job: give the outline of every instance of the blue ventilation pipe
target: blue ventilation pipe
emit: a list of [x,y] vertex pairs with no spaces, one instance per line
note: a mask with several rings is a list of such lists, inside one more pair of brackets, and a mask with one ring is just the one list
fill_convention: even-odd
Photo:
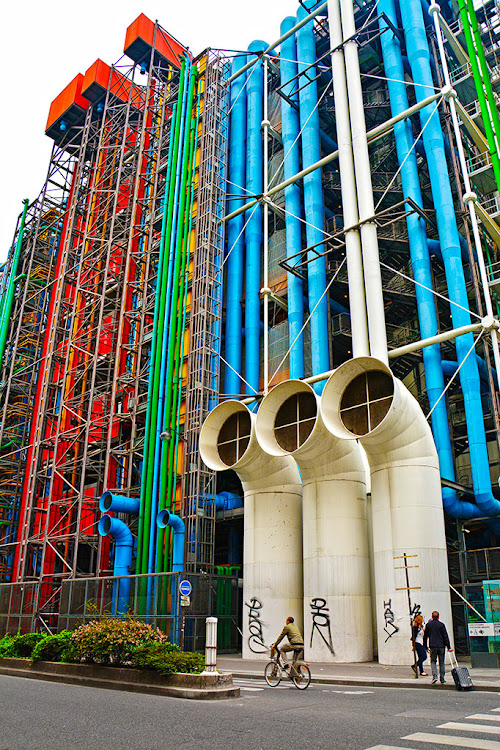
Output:
[[[318,374],[329,370],[328,325],[327,321],[328,301],[326,293],[319,302],[327,286],[325,257],[317,258],[317,253],[324,252],[324,245],[318,243],[324,240],[323,201],[321,170],[316,169],[303,178],[304,200],[304,213],[306,221],[306,240],[308,246],[315,246],[314,251],[308,252],[308,292],[310,313],[318,305],[310,320],[312,374]],[[306,74],[299,75],[299,97],[302,155],[302,167],[306,168],[321,158],[317,85],[312,67]],[[297,31],[296,36],[298,67],[299,74],[317,60],[312,21]],[[308,15],[308,11],[301,7],[297,14],[297,20],[301,21]],[[320,391],[325,383],[319,383],[317,387]]]
[[[416,281],[415,290],[421,338],[431,337],[438,332],[438,324],[432,288],[433,284],[425,223],[417,213],[410,213],[406,218],[413,275]],[[439,458],[441,476],[454,482],[455,475],[447,412],[446,399],[438,400],[445,387],[439,344],[423,348],[423,358],[427,391],[430,407],[435,407],[431,417],[433,434]],[[392,117],[408,108],[409,104],[404,79],[404,67],[399,40],[388,26],[384,16],[396,27],[397,21],[394,0],[379,0],[379,26],[382,33],[380,39],[385,73],[387,79]],[[411,150],[413,143],[413,134],[410,120],[405,120],[395,124],[394,130],[398,160],[401,168],[401,176],[404,196],[412,199],[418,206],[423,207],[415,150]],[[475,504],[460,501],[455,490],[443,486],[442,491],[444,509],[453,517],[470,518],[483,515]]]
[[[450,299],[458,303],[461,307],[450,304],[453,328],[470,324],[467,293],[462,265],[459,236],[446,160],[444,144],[439,115],[436,110],[429,120],[434,104],[420,110],[424,144],[426,152],[438,230]],[[496,515],[500,513],[500,502],[495,499],[492,492],[481,399],[479,374],[476,358],[471,356],[465,358],[474,341],[472,333],[458,337],[455,341],[458,362],[463,363],[459,374],[464,398],[473,486],[477,505],[485,515]],[[429,51],[420,0],[400,0],[399,4],[409,62],[411,66],[417,101],[435,92],[431,71]]]
[[140,499],[117,495],[112,494],[110,491],[105,491],[101,496],[99,502],[99,508],[102,513],[106,513],[110,511],[120,513],[127,513],[133,515],[138,515],[140,506]]
[[[304,375],[304,341],[301,332],[304,320],[303,293],[302,279],[287,271],[287,293],[289,345],[293,345],[289,355],[289,373],[291,379],[302,379]],[[299,152],[299,117],[296,109],[285,98],[281,98],[282,133],[284,160],[284,180],[289,179],[300,171]],[[302,247],[301,234],[301,206],[300,185],[295,181],[284,190],[285,202],[286,249],[287,258],[299,253]],[[282,91],[290,100],[298,105],[297,82],[297,51],[295,37],[292,35],[281,44],[280,79]],[[280,29],[281,36],[287,33],[296,23],[295,17],[288,17],[283,20]]]
[[[122,521],[106,514],[102,516],[98,524],[98,533],[104,537],[108,535],[114,540],[114,564],[113,577],[127,576],[131,575],[133,545],[133,537],[131,532],[127,525]],[[127,613],[129,607],[130,589],[130,578],[121,578],[113,584],[112,605],[112,613],[116,615],[122,615]]]
[[[184,567],[185,527],[184,521],[178,516],[169,512],[167,509],[162,509],[157,515],[156,520],[157,526],[160,528],[172,527],[173,533],[172,573],[183,573]],[[172,583],[172,594],[171,609],[172,623],[170,639],[174,643],[179,644],[180,638],[179,603],[178,576],[174,576]]]
[[[261,249],[263,236],[262,223],[262,210],[259,203],[253,208],[247,211],[245,217],[247,221],[245,232],[246,258],[245,275],[245,365],[246,393],[251,394],[259,390],[260,334]],[[247,77],[247,138],[246,161],[246,185],[248,197],[261,195],[263,190],[263,147],[261,127],[263,116],[263,71],[262,64],[259,60],[253,67]],[[248,46],[249,52],[257,53],[266,50],[269,45],[257,39]]]
[[[225,365],[224,392],[234,395],[241,393],[241,379],[237,374],[241,373],[242,357],[242,339],[241,335],[242,319],[244,244],[244,215],[240,214],[229,221],[227,228],[227,242],[229,255],[227,261],[225,351],[225,359],[231,367]],[[227,202],[228,214],[244,205],[246,165],[247,95],[246,74],[242,74],[231,82],[230,99],[230,127],[228,181],[227,192],[235,197],[229,198]],[[247,63],[247,56],[237,56],[232,61],[231,75],[236,73]]]
[[163,508],[157,515],[156,522],[158,527],[162,528],[171,527],[173,531],[172,572],[183,572],[184,566],[185,525],[183,520],[178,516]]

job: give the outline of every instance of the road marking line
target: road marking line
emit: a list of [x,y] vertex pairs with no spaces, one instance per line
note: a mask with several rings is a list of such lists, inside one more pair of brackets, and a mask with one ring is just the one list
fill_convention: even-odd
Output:
[[468,719],[473,719],[499,721],[500,723],[500,716],[492,716],[488,714],[475,714],[471,715],[464,717]]
[[265,688],[247,687],[241,687],[240,690],[245,691],[263,691],[264,689]]
[[365,749],[368,750],[414,750],[416,749],[405,748],[398,746],[381,745],[377,745],[370,748]]
[[471,738],[447,736],[421,732],[418,732],[401,738],[403,740],[407,739],[413,741],[423,742],[446,745],[454,747],[472,748],[476,750],[500,750],[500,742],[490,740]]
[[447,722],[440,725],[436,728],[443,728],[461,731],[472,731],[481,733],[485,733],[500,734],[500,727],[496,726],[488,726],[477,724],[469,724],[457,722]]

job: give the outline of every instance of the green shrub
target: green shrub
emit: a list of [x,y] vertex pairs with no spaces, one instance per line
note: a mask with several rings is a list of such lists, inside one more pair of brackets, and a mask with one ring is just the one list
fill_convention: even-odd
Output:
[[71,646],[72,631],[65,630],[58,634],[51,635],[47,634],[36,644],[31,655],[32,661],[42,660],[58,662],[66,660],[66,655]]
[[169,643],[164,644],[153,644],[141,646],[134,650],[131,661],[133,667],[141,669],[150,669],[159,672],[160,674],[167,675],[180,672],[185,673],[198,673],[204,670],[205,664],[204,658],[201,654],[181,652],[178,647]]
[[155,643],[147,644],[134,648],[131,658],[131,666],[140,669],[149,669],[157,671],[161,671],[163,667],[168,661],[170,654],[180,652],[179,646],[167,642],[165,643]]
[[68,651],[68,657],[71,661],[118,665],[131,662],[132,654],[135,648],[150,643],[167,643],[167,637],[161,630],[141,621],[130,618],[123,620],[112,618],[106,618],[92,621],[81,626],[72,634],[71,645]]
[[172,653],[168,655],[168,662],[173,668],[173,672],[190,673],[199,673],[203,671],[205,667],[205,660],[203,654],[188,652],[180,652],[178,653]]
[[6,656],[5,652],[9,649],[11,645],[13,640],[13,636],[9,634],[7,634],[1,639],[0,640],[0,657]]
[[[44,638],[44,635],[40,633],[27,633],[13,636],[5,636],[0,643],[1,650],[0,652],[3,657],[23,658],[27,658],[31,657],[32,651],[40,640]],[[6,641],[9,637],[11,641]],[[5,640],[5,646],[3,644]]]

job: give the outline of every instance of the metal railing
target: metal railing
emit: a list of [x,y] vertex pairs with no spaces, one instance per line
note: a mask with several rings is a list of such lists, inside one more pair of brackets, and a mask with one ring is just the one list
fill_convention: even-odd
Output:
[[[240,628],[238,622],[240,606],[240,591],[237,576],[189,574],[192,590],[189,607],[182,607],[178,591],[182,573],[161,573],[159,574],[63,580],[58,599],[44,598],[44,583],[0,583],[0,635],[33,632],[55,633],[64,630],[72,630],[89,621],[114,616],[123,617],[130,616],[147,622],[163,631],[175,642],[180,631],[185,650],[201,650],[204,646],[206,617],[214,615],[218,618],[219,648],[235,652],[240,646]],[[123,601],[124,594],[128,600],[127,613],[115,614],[117,601]]]

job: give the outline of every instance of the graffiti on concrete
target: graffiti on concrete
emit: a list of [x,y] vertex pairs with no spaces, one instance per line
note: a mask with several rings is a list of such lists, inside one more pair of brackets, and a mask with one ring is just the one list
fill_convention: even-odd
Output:
[[263,623],[261,617],[261,612],[263,605],[261,601],[258,598],[252,597],[249,602],[245,602],[245,604],[248,608],[248,628],[249,634],[248,641],[248,645],[251,651],[255,653],[263,653],[268,650],[264,642],[263,627]]
[[310,647],[313,647],[313,639],[316,632],[329,650],[333,656],[335,653],[332,640],[330,615],[326,600],[321,597],[314,597],[310,603],[312,619],[312,626],[310,642]]
[[385,622],[384,631],[387,635],[386,642],[394,635],[399,631],[399,627],[395,623],[395,617],[394,613],[392,609],[392,602],[390,598],[388,601],[384,601],[384,620]]
[[413,604],[412,608],[411,609],[411,615],[412,621],[415,617],[419,616],[423,616],[423,613],[422,613],[420,604]]

